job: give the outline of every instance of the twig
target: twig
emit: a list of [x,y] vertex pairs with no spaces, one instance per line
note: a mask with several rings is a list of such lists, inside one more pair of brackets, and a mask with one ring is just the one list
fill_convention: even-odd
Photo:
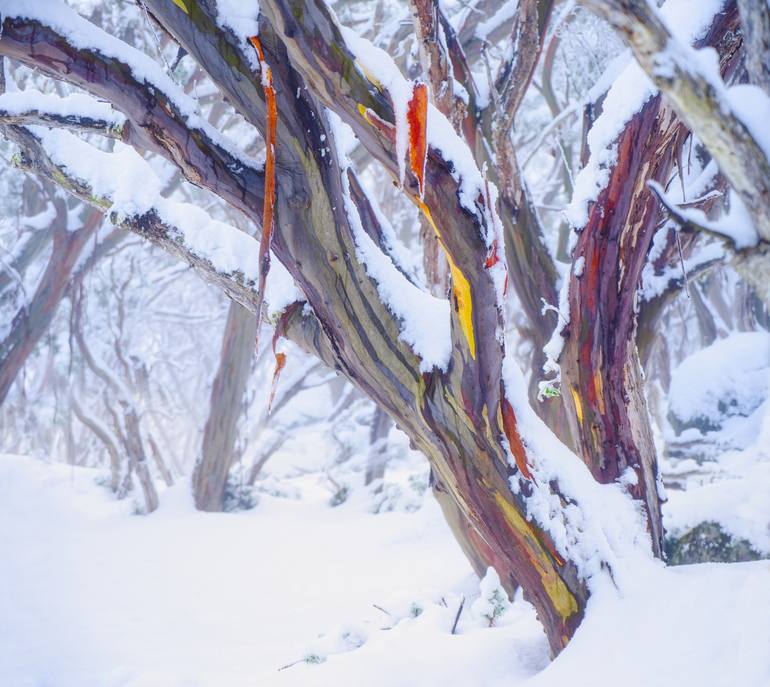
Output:
[[[651,180],[646,183],[648,187],[655,195],[661,204],[667,211],[670,217],[682,230],[692,232],[701,232],[717,238],[724,242],[734,243],[730,236],[729,231],[720,229],[719,227],[712,224],[705,224],[695,219],[690,215],[683,213],[684,207],[675,205],[666,195],[664,189],[656,182]],[[741,249],[737,249],[733,247],[738,253]]]
[[452,636],[456,633],[457,626],[463,610],[465,601],[465,597],[463,596],[457,611],[451,631]]
[[304,659],[300,659],[290,663],[282,666],[277,669],[278,671],[279,672],[304,662]]
[[689,288],[689,282],[682,249],[681,243],[681,239],[679,230],[678,229],[675,231],[675,235],[680,262],[683,276],[683,280],[686,294],[688,299],[691,299]]

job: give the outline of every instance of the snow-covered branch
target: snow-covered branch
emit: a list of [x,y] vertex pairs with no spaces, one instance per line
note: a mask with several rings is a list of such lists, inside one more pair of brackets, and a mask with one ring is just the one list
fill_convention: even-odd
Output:
[[[212,191],[238,209],[248,213],[263,204],[264,174],[262,165],[240,152],[236,146],[205,121],[198,111],[196,102],[172,81],[159,65],[142,52],[109,35],[80,16],[62,2],[51,0],[20,4],[11,0],[0,0],[2,23],[0,54],[38,70],[49,77],[62,80],[107,101],[127,118],[122,133],[123,140],[136,147],[159,154],[177,165],[188,181]],[[80,101],[67,101],[61,108],[77,107]],[[8,94],[13,98],[29,97]]]
[[745,209],[737,197],[732,198],[732,206],[729,213],[717,221],[709,220],[701,210],[679,206],[669,198],[659,184],[650,182],[649,186],[672,219],[682,230],[699,232],[716,237],[721,242],[731,247],[714,254],[714,250],[708,251],[712,257],[695,262],[695,269],[692,265],[682,266],[680,272],[686,270],[682,278],[694,279],[699,273],[713,264],[727,259],[729,263],[754,290],[759,298],[770,308],[770,269],[768,261],[770,246],[766,241],[759,241],[758,237],[746,215]]
[[738,251],[755,246],[758,241],[758,237],[746,215],[739,199],[732,198],[733,203],[732,212],[719,221],[713,221],[708,219],[703,211],[697,208],[685,207],[678,204],[669,197],[660,183],[651,180],[648,185],[663,206],[675,222],[684,230],[702,232],[731,242]]
[[228,295],[254,312],[257,299],[256,280],[258,269],[258,244],[252,237],[227,224],[214,220],[204,211],[190,204],[164,199],[160,193],[161,183],[151,166],[129,146],[120,143],[113,153],[103,152],[66,131],[49,130],[38,127],[12,127],[8,135],[23,150],[15,161],[18,167],[49,179],[82,200],[110,213],[112,221],[117,225],[140,235],[189,264],[209,282],[223,288]]
[[75,130],[84,133],[95,133],[109,138],[122,139],[126,120],[125,116],[115,110],[107,103],[95,99],[85,94],[75,93],[63,97],[52,94],[45,94],[34,88],[23,91],[7,92],[0,95],[0,123],[16,125],[41,125]]
[[767,119],[770,114],[770,98],[757,87],[740,86],[727,89],[719,73],[719,63],[713,50],[694,50],[677,39],[658,10],[645,0],[583,0],[585,4],[609,21],[626,39],[640,65],[654,83],[672,103],[677,113],[698,137],[717,161],[722,172],[742,199],[761,237],[770,240],[770,140],[767,135]]

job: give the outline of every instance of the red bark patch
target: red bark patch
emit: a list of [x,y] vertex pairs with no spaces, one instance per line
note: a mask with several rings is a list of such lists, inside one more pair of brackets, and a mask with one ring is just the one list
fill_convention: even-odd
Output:
[[495,239],[491,247],[484,264],[485,268],[489,269],[495,265],[499,262],[498,247],[497,240]]
[[407,116],[409,132],[409,156],[411,169],[418,181],[418,185],[421,199],[424,195],[424,181],[427,150],[427,140],[426,136],[428,103],[428,91],[426,83],[416,82],[413,88],[412,96],[408,103],[407,110]]
[[526,452],[517,427],[517,422],[514,410],[510,403],[503,394],[501,398],[501,410],[503,422],[503,428],[509,444],[511,452],[514,458],[516,465],[523,476],[528,480],[532,480],[532,476],[527,461]]
[[272,340],[272,348],[274,355],[276,352],[276,346],[279,338],[285,337],[288,323],[291,317],[295,314],[297,310],[301,310],[304,306],[304,301],[295,301],[286,308],[280,316],[276,324]]
[[392,144],[395,144],[396,138],[396,127],[391,123],[384,120],[380,117],[374,111],[359,104],[357,108],[364,119]]

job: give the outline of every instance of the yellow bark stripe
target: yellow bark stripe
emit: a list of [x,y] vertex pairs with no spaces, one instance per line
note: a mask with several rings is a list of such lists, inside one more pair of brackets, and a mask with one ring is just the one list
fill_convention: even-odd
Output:
[[601,369],[596,369],[593,376],[593,381],[594,389],[597,400],[598,410],[602,416],[605,412],[605,407],[603,395],[603,381]]
[[525,540],[526,548],[534,554],[529,559],[537,570],[545,590],[555,610],[565,621],[572,615],[578,612],[578,605],[576,600],[554,568],[528,522],[522,516],[511,503],[509,503],[499,492],[495,494],[495,499],[498,505],[504,513],[509,524]]
[[468,344],[471,356],[475,360],[476,355],[475,346],[475,338],[472,319],[472,301],[469,282],[452,258],[443,241],[442,236],[430,213],[429,209],[425,203],[418,200],[418,205],[434,231],[438,240],[444,251],[449,265],[454,297],[456,303],[460,325]]
[[172,0],[174,3],[176,5],[180,8],[187,14],[189,14],[189,11],[186,5],[183,1],[184,0]]
[[578,420],[582,426],[583,420],[583,413],[582,404],[579,393],[576,389],[571,387],[570,390],[574,403]]
[[[444,243],[441,233],[432,217],[428,206],[418,197],[415,201],[432,227],[439,242],[446,256],[449,265],[454,296],[461,328],[468,344],[472,359],[476,359],[475,338],[472,319],[472,301],[469,282],[452,258]],[[369,110],[363,105],[359,103],[358,110],[367,123],[373,126],[377,126],[372,120]]]

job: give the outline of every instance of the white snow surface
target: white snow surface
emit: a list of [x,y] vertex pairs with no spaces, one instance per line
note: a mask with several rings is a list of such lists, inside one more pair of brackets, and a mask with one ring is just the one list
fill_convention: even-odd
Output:
[[681,536],[699,524],[706,521],[719,523],[722,529],[736,539],[747,539],[754,550],[766,556],[770,556],[770,459],[767,451],[770,429],[766,419],[764,426],[753,445],[742,451],[730,451],[719,456],[718,460],[702,468],[703,476],[689,485],[686,490],[668,490],[668,502],[663,508],[664,524],[668,533],[674,536]]
[[763,332],[743,332],[733,334],[689,356],[673,371],[668,399],[670,410],[682,420],[694,420],[701,417],[717,425],[725,415],[749,415],[767,399],[770,388],[770,334]]
[[266,304],[266,313],[268,318],[273,318],[278,316],[291,304],[298,301],[305,301],[305,297],[297,286],[293,278],[284,265],[271,253],[270,270],[267,277],[264,297]]
[[218,23],[231,29],[237,37],[246,38],[259,35],[258,19],[260,14],[260,8],[258,0],[216,0]]
[[686,489],[670,489],[663,509],[664,525],[671,535],[680,536],[704,521],[716,522],[734,538],[748,540],[754,550],[766,556],[770,555],[770,395],[770,334],[763,332],[733,334],[687,357],[673,372],[668,404],[683,418],[704,418],[722,426],[703,435],[695,428],[686,429],[680,438],[696,442],[709,441],[704,447],[713,453],[713,458],[699,463],[692,459],[669,460],[664,456],[664,471],[676,478],[686,477]]
[[763,150],[766,156],[770,159],[770,132],[768,128],[768,120],[770,116],[770,97],[759,87],[747,84],[738,84],[727,89],[727,99],[738,116]]
[[36,89],[13,91],[0,94],[0,109],[14,115],[20,115],[33,112],[46,113],[63,117],[86,117],[96,120],[102,120],[115,126],[122,125],[125,121],[125,116],[113,109],[109,103],[97,99],[85,93],[72,93],[65,96],[44,93]]
[[254,70],[259,70],[259,61],[255,51],[248,41],[248,38],[259,35],[259,22],[260,8],[258,0],[216,0],[217,12],[217,22],[221,27],[230,29],[238,39],[242,50],[247,57]]
[[[130,515],[130,503],[113,500],[94,480],[99,471],[46,463],[26,457],[0,455],[0,546],[4,554],[0,572],[0,684],[9,687],[235,687],[261,685],[404,687],[614,686],[641,687],[766,687],[770,680],[770,615],[760,611],[770,607],[770,562],[711,564],[670,569],[647,565],[626,581],[622,595],[609,584],[594,591],[585,619],[569,647],[550,665],[545,638],[531,607],[518,597],[494,628],[468,610],[480,590],[431,497],[417,513],[394,512],[372,515],[354,501],[333,509],[309,487],[302,500],[263,496],[255,510],[228,514],[196,513],[185,483],[162,492],[160,510],[151,516]],[[468,599],[455,635],[449,633],[463,595]]]

